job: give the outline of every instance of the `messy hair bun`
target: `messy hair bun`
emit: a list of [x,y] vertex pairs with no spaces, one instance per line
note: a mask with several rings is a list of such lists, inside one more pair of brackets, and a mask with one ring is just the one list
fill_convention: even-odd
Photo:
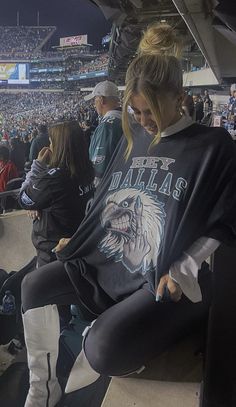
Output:
[[157,126],[158,130],[157,134],[153,137],[150,148],[155,145],[160,141],[161,133],[164,129],[165,123],[164,117],[169,113],[166,108],[168,95],[176,101],[176,111],[180,113],[183,88],[183,79],[182,68],[180,58],[182,47],[182,42],[172,27],[166,24],[156,24],[149,27],[141,39],[137,55],[130,64],[126,73],[126,87],[124,95],[122,120],[124,133],[127,139],[127,147],[125,157],[128,158],[131,152],[133,145],[133,137],[130,126],[128,111],[128,107],[134,95],[142,95],[145,99],[149,107]]
[[180,58],[182,50],[182,39],[178,36],[176,32],[170,25],[163,23],[155,23],[148,27],[148,28],[144,33],[139,45],[139,54],[157,55],[161,55],[174,56]]

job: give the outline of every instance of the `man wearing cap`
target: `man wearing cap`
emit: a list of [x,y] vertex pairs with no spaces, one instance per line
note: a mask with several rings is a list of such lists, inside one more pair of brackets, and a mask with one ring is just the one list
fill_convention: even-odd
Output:
[[94,99],[94,104],[98,114],[102,118],[92,137],[89,150],[89,156],[94,165],[95,173],[95,186],[97,186],[101,179],[109,163],[115,149],[123,133],[121,121],[121,110],[119,100],[119,94],[117,86],[112,82],[106,80],[97,84],[93,90],[94,91],[83,99],[88,100]]

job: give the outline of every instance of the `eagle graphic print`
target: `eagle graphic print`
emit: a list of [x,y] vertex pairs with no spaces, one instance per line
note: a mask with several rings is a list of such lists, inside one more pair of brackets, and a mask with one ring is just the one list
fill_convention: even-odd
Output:
[[154,270],[157,264],[157,259],[161,248],[161,244],[164,231],[165,215],[164,208],[164,204],[158,201],[157,198],[148,191],[135,188],[122,188],[108,195],[105,201],[105,206],[101,215],[101,224],[105,232],[105,235],[100,242],[98,248],[108,258],[116,262],[122,262],[125,268],[132,273],[139,271],[144,275],[148,272]]

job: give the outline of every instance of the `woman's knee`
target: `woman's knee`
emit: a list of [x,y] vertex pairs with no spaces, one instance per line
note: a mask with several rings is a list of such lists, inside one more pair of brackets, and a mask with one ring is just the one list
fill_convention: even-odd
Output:
[[36,301],[40,294],[40,285],[37,276],[37,270],[34,270],[36,271],[30,273],[25,276],[23,280],[21,285],[21,289],[22,307],[24,312],[25,312],[29,309],[31,309],[37,307]]
[[84,346],[84,350],[87,358],[90,364],[95,371],[101,374],[106,375],[110,375],[110,371],[111,363],[110,356],[112,353],[111,348],[111,344],[105,339],[108,339],[100,335],[94,334],[92,330],[91,330],[88,335],[85,341]]
[[116,330],[108,327],[110,326],[96,327],[96,323],[88,333],[86,338],[84,342],[84,348],[85,354],[92,368],[97,372],[103,375],[110,376],[117,376],[122,374],[122,359],[126,359],[126,350],[129,344],[125,343],[124,337],[122,340],[122,336],[116,334]]

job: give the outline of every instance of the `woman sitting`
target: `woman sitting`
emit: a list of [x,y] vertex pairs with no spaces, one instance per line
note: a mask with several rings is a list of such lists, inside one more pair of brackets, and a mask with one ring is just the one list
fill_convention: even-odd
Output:
[[[147,30],[141,42],[139,53],[131,63],[127,71],[123,110],[123,127],[126,138],[122,139],[97,191],[89,213],[68,244],[58,255],[59,260],[29,274],[22,282],[22,299],[24,328],[30,372],[30,387],[25,407],[55,407],[62,394],[56,371],[58,352],[59,329],[58,306],[73,303],[86,308],[93,322],[84,334],[83,349],[77,358],[66,386],[66,393],[87,385],[98,378],[100,374],[111,376],[123,376],[141,370],[156,356],[200,326],[207,316],[211,298],[210,294],[211,274],[206,265],[202,269],[202,264],[219,245],[221,241],[232,242],[236,240],[235,205],[236,150],[233,141],[224,128],[208,128],[196,123],[182,113],[183,85],[181,64],[176,56],[178,47],[177,38],[171,26],[161,25]],[[136,122],[131,124],[127,106],[132,108]]]
[[92,185],[94,176],[92,164],[89,159],[87,143],[82,130],[77,122],[66,122],[53,125],[49,130],[50,147],[44,147],[39,153],[38,158],[34,160],[30,171],[27,175],[26,179],[22,186],[19,200],[23,209],[38,211],[34,217],[32,237],[33,243],[37,251],[38,265],[39,267],[56,259],[56,255],[52,251],[61,237],[68,238],[72,236],[84,218],[89,203],[93,196],[93,187]]

